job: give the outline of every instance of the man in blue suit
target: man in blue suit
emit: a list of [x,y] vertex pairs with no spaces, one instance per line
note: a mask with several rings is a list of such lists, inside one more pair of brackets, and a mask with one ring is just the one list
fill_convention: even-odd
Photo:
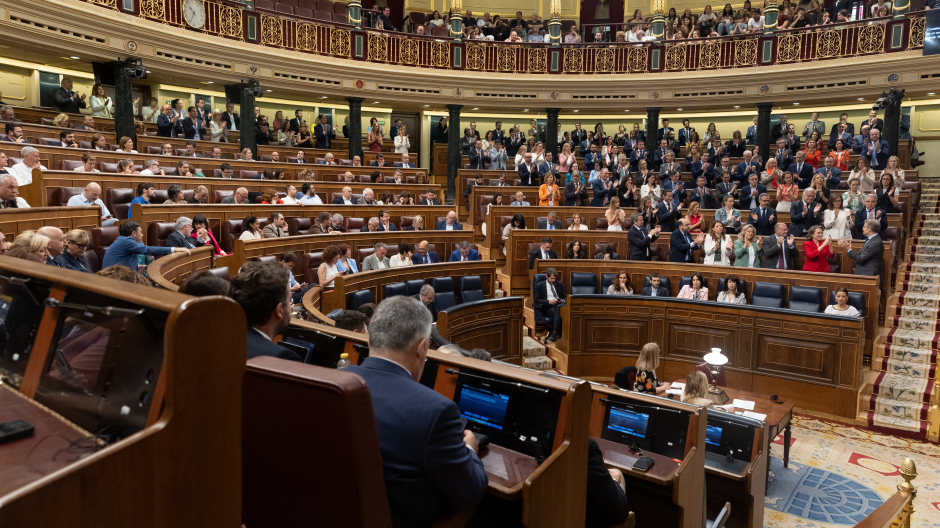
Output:
[[787,169],[793,176],[793,180],[797,187],[805,188],[810,186],[814,172],[815,172],[813,168],[810,164],[805,162],[805,151],[798,151],[795,156],[795,160]]
[[392,167],[391,163],[385,161],[384,153],[376,153],[376,160],[371,162],[370,166],[381,167]]
[[396,226],[390,222],[390,213],[384,209],[379,211],[379,225],[377,229],[378,232],[387,231],[397,231]]
[[638,140],[635,147],[630,155],[630,161],[631,169],[635,172],[638,168],[638,164],[640,160],[646,160],[649,166],[649,152],[645,150],[645,142],[642,140]]
[[683,119],[683,128],[680,129],[678,133],[678,141],[680,147],[685,146],[690,142],[691,133],[695,130],[690,127],[690,123],[688,119]]
[[444,231],[449,230],[462,230],[462,225],[457,221],[456,217],[456,213],[454,211],[450,211],[446,216],[446,219],[439,221],[436,225],[435,230],[440,230]]
[[247,359],[262,356],[270,356],[297,361],[302,360],[294,352],[274,343],[273,338],[286,330],[290,323],[291,313],[291,292],[288,287],[289,273],[279,262],[248,262],[239,270],[239,274],[231,280],[229,296],[242,307],[246,316],[247,330]]
[[657,205],[656,212],[659,227],[660,225],[663,231],[672,232],[676,231],[676,222],[680,215],[681,211],[681,202],[677,207],[673,202],[673,191],[668,190],[663,192],[663,200]]
[[410,162],[410,157],[408,153],[402,153],[401,162],[395,162],[394,165],[395,167],[408,168],[416,168],[415,164]]
[[314,130],[316,139],[315,144],[315,148],[320,149],[327,149],[331,148],[331,140],[335,139],[337,126],[335,125],[331,127],[327,124],[327,119],[325,115],[321,114],[318,117],[319,124],[316,125]]
[[699,233],[694,240],[689,233],[691,224],[688,218],[683,218],[679,220],[679,228],[672,232],[670,239],[670,247],[669,262],[689,263],[693,262],[692,258],[693,250],[700,248],[704,241],[704,233]]
[[747,145],[756,145],[757,141],[757,124],[758,118],[756,115],[753,119],[753,125],[748,127],[746,131],[745,139]]
[[869,141],[870,128],[867,124],[861,127],[860,135],[856,136],[852,144],[852,148],[855,153],[861,154],[865,143]]
[[834,167],[834,158],[830,156],[826,156],[824,159],[824,166],[819,168],[816,172],[819,174],[823,174],[827,188],[831,190],[837,190],[841,179],[841,169]]
[[477,455],[478,445],[473,433],[463,428],[458,405],[451,400],[419,383],[424,367],[430,340],[432,318],[428,309],[418,300],[411,297],[399,296],[384,300],[375,311],[369,325],[369,357],[359,366],[350,366],[347,370],[362,377],[368,385],[378,434],[392,526],[429,526],[457,512],[477,506],[486,495],[488,480],[482,463]]
[[449,262],[465,261],[478,261],[480,258],[477,250],[470,248],[468,241],[463,241],[458,244],[458,249],[453,251],[450,255]]
[[793,202],[790,207],[790,218],[791,222],[788,229],[788,233],[800,237],[805,236],[809,228],[815,225],[821,225],[823,222],[824,212],[821,204],[814,201],[815,195],[815,190],[808,188],[803,191],[802,200]]
[[590,147],[588,152],[584,156],[584,172],[589,174],[596,170],[597,161],[601,158],[597,151],[596,145],[592,143]]
[[887,216],[884,210],[877,208],[877,199],[875,193],[870,193],[865,200],[865,207],[856,212],[854,221],[855,223],[855,239],[867,239],[863,233],[863,227],[866,220],[874,220],[879,222],[880,226],[880,232],[884,232],[887,227]]
[[157,136],[164,137],[178,137],[178,134],[183,132],[182,126],[179,122],[179,116],[173,114],[172,106],[169,104],[165,104],[163,108],[163,113],[159,115],[157,120],[158,132]]
[[476,140],[469,150],[469,169],[474,170],[481,170],[486,169],[485,163],[488,158],[488,154],[483,151],[480,140]]
[[594,195],[590,205],[596,207],[604,207],[608,205],[610,196],[615,196],[617,187],[614,183],[610,181],[609,171],[605,168],[600,171],[598,178],[593,181],[592,186]]
[[753,153],[749,150],[745,150],[743,156],[743,161],[736,166],[735,173],[735,178],[740,184],[743,187],[745,183],[749,181],[749,176],[752,174],[760,175],[761,171],[760,163],[753,159]]
[[881,132],[876,127],[870,130],[868,141],[863,142],[860,154],[868,159],[870,166],[876,173],[886,168],[890,148],[888,142],[880,137]]
[[750,210],[748,223],[755,226],[756,234],[761,237],[770,236],[774,231],[774,227],[776,223],[776,210],[770,207],[770,198],[766,193],[759,196],[759,206]]
[[417,250],[413,256],[412,261],[414,265],[439,263],[440,261],[438,255],[435,251],[429,250],[429,245],[428,241],[424,240],[417,245]]

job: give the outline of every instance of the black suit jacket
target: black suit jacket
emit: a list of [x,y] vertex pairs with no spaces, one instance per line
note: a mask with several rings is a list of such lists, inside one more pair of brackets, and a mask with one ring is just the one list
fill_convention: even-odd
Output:
[[802,200],[791,203],[790,212],[791,223],[788,230],[788,234],[792,234],[798,237],[805,236],[808,228],[818,224],[822,225],[825,208],[820,206],[818,213],[814,213],[817,202],[812,202],[810,206],[812,210],[806,211],[805,204]]
[[71,93],[61,86],[54,89],[52,93],[53,103],[53,109],[59,112],[80,114],[80,108],[86,108],[87,105],[85,101],[80,99],[74,92]]
[[577,191],[577,185],[574,181],[568,182],[565,186],[565,207],[580,206],[585,206],[588,196],[587,190],[589,186],[582,178],[581,182],[582,188],[580,195]]
[[437,200],[431,200],[425,199],[418,202],[418,205],[441,205],[441,203]]
[[657,235],[650,237],[646,229],[633,226],[628,231],[628,260],[644,261],[648,261],[652,258],[649,249],[650,244],[659,236]]
[[[438,311],[434,302],[432,302],[426,305],[432,316],[432,321],[436,322],[437,318]],[[424,304],[420,297],[420,294],[413,296],[413,297]]]
[[[773,234],[774,227],[777,222],[776,210],[768,206],[762,215],[761,208],[757,207],[758,208],[751,209],[748,218],[748,223],[755,226],[757,236],[768,236]],[[750,214],[757,214],[757,220],[752,219]]]
[[[776,269],[779,259],[780,247],[777,243],[776,236],[770,235],[763,238],[762,247],[762,251],[763,257],[760,263],[760,268],[771,269]],[[795,240],[792,248],[786,245],[786,241],[784,241],[784,248],[786,248],[785,258],[787,270],[795,270],[799,257],[799,251],[797,247],[797,243]]]
[[[196,134],[197,124],[192,118],[187,117],[186,119],[182,120],[182,125],[184,134],[186,139],[194,139]],[[199,126],[199,132],[201,139],[206,140],[206,130],[204,126]]]
[[[541,255],[542,249],[540,247],[535,250],[529,254],[529,269],[534,269],[534,263],[537,258],[542,259]],[[550,259],[558,259],[557,253],[553,250],[549,250],[548,253]]]
[[247,330],[247,359],[251,359],[259,356],[270,356],[295,361],[301,361],[297,354],[292,351],[277,345],[258,333],[254,328],[249,326]]
[[605,465],[602,453],[595,441],[589,438],[588,445],[588,460],[587,503],[585,528],[605,528],[624,522],[629,514],[629,503],[623,490],[617,482],[612,479],[608,470]]
[[206,245],[205,243],[196,239],[196,238],[189,236],[185,236],[178,231],[174,231],[166,238],[166,247],[179,247],[192,249]]
[[[548,281],[544,281],[535,288],[533,300],[533,304],[534,314],[536,318],[545,317],[550,306],[547,293]],[[564,285],[558,280],[554,282],[557,298],[562,301],[566,300],[567,294]]]
[[[657,297],[670,297],[669,291],[661,284],[657,289]],[[648,296],[652,296],[652,290],[651,285],[647,285],[641,290],[641,295]]]

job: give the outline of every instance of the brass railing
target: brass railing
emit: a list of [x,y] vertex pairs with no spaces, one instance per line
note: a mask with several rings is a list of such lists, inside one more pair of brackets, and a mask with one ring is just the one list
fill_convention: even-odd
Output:
[[[770,35],[750,35],[640,44],[616,43],[563,45],[558,48],[539,43],[514,44],[481,40],[454,41],[448,38],[420,37],[416,35],[367,29],[360,31],[349,25],[292,17],[280,13],[248,10],[224,0],[205,0],[206,24],[197,30],[203,33],[283,49],[377,63],[426,68],[465,70],[469,72],[531,74],[615,74],[713,70],[829,60],[921,49],[924,43],[925,19],[923,13],[913,13],[902,19],[885,18],[799,30],[778,31]],[[182,17],[182,0],[135,0],[135,12],[141,18],[191,30]],[[94,5],[123,12],[127,4],[109,0],[84,0]]]

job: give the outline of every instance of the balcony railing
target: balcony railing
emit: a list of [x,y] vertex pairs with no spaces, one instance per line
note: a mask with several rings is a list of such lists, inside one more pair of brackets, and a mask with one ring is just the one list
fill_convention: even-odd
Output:
[[461,41],[368,29],[359,30],[349,25],[288,16],[279,13],[249,11],[241,4],[218,0],[205,0],[206,24],[198,30],[187,26],[182,15],[181,0],[137,0],[120,2],[113,0],[84,0],[89,3],[179,28],[189,29],[211,35],[275,48],[368,62],[425,68],[463,70],[467,72],[525,74],[617,74],[715,70],[820,61],[923,49],[925,26],[924,12],[912,13],[903,18],[868,19],[852,23],[779,31],[767,36],[759,34],[655,43],[596,43],[552,46],[538,43],[511,43],[476,40]]

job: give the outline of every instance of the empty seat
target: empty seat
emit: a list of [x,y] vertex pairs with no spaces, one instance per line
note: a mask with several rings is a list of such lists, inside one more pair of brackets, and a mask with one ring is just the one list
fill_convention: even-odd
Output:
[[83,162],[80,160],[60,160],[60,170],[67,171],[73,171],[77,168],[83,166]]
[[208,269],[209,273],[215,276],[223,279],[227,281],[231,281],[231,275],[229,269],[226,267],[218,267],[216,268],[212,268]]
[[373,299],[371,290],[366,289],[360,290],[350,293],[347,297],[347,309],[352,310],[358,310],[358,308],[365,304],[373,303]]
[[345,15],[347,11],[347,3],[339,2],[333,2],[333,12],[336,13],[340,13]]
[[431,278],[431,285],[435,292],[434,302],[439,312],[456,305],[456,298],[453,281],[452,277]]
[[448,37],[449,35],[450,28],[442,25],[443,26],[431,26],[431,36],[436,37]]
[[135,197],[135,193],[133,189],[109,188],[106,197],[105,202],[109,210],[116,219],[125,219],[129,217],[130,204]]
[[313,18],[317,20],[328,22],[332,22],[332,13],[329,11],[322,11],[318,9],[314,13]]
[[419,294],[422,287],[427,283],[422,279],[413,279],[405,282],[406,288],[406,295],[410,296],[414,296]]
[[57,205],[66,206],[70,198],[83,193],[84,191],[84,187],[61,187],[57,193],[59,198],[49,201],[49,206],[53,206]]
[[784,294],[782,284],[757,281],[752,292],[752,305],[756,306],[772,308],[783,308],[784,302]]
[[96,250],[93,248],[89,248],[84,252],[83,257],[91,272],[96,274],[101,268],[101,262],[98,257]]
[[211,193],[209,203],[217,204],[222,203],[223,199],[234,194],[234,190],[222,190],[214,189]]
[[322,255],[322,251],[316,251],[303,254],[301,265],[303,272],[304,281],[308,284],[319,284],[318,268],[323,261]]
[[290,236],[307,235],[313,224],[313,220],[310,218],[292,218],[288,220],[288,231]]
[[261,256],[257,256],[252,258],[252,262],[271,263],[277,263],[278,259],[276,255],[265,255]]
[[222,222],[221,231],[221,236],[217,241],[224,252],[229,253],[233,253],[234,242],[241,234],[243,230],[242,225],[242,218],[238,218],[234,219],[228,219]]
[[383,300],[396,296],[405,296],[407,293],[407,285],[403,282],[399,282],[401,283],[397,283],[386,285],[384,288]]
[[[672,295],[671,281],[670,281],[669,277],[661,276],[660,279],[660,284],[666,288],[670,293]],[[650,281],[650,277],[646,275],[644,282],[644,289],[651,284]]]
[[571,275],[570,293],[573,295],[592,294],[597,294],[597,282],[595,273],[581,272],[573,272]]
[[313,19],[313,11],[306,7],[299,6],[294,9],[294,13],[296,17],[311,19]]
[[[849,296],[847,304],[851,305],[859,312],[862,317],[866,316],[866,308],[867,308],[865,296],[862,292],[850,292],[848,294]],[[829,294],[828,304],[832,305],[836,304],[835,296],[836,292],[834,291]]]
[[347,17],[346,13],[333,13],[332,16],[332,20],[334,23],[345,24],[347,21]]
[[344,220],[344,228],[347,233],[356,232],[360,232],[364,226],[365,222],[364,218],[346,217]]
[[275,10],[275,5],[273,1],[267,0],[256,0],[255,5],[256,10],[266,10],[271,11]]
[[150,222],[147,227],[147,245],[152,246],[165,247],[167,237],[176,230],[175,222]]
[[483,283],[481,277],[477,276],[464,276],[459,278],[459,290],[461,302],[464,303],[479,301],[484,299]]
[[618,275],[618,273],[603,273],[601,277],[601,289],[600,293],[604,294],[607,292],[609,287],[614,281]]
[[822,290],[814,287],[792,286],[790,290],[788,305],[789,309],[799,311],[817,313],[821,312],[824,308],[822,304],[823,299]]
[[108,227],[96,227],[92,229],[92,244],[98,257],[100,262],[103,262],[104,256],[107,249],[119,236],[119,228],[115,226]]
[[248,170],[239,170],[239,178],[244,179],[256,179],[260,178],[260,174],[258,171]]
[[280,13],[284,13],[292,16],[294,13],[294,9],[291,5],[283,3],[277,3],[275,6],[275,11]]

